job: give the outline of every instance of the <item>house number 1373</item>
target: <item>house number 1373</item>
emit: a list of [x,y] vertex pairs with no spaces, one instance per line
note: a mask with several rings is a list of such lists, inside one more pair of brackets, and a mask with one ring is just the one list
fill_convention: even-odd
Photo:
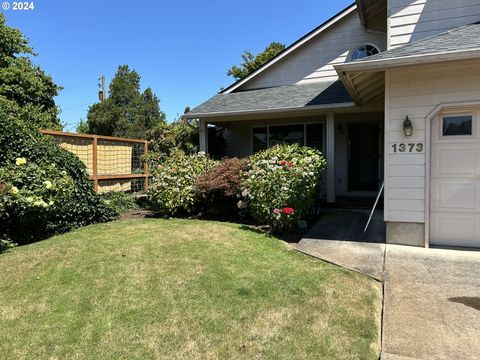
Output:
[[422,143],[393,143],[392,146],[393,153],[423,153],[424,151],[424,144]]

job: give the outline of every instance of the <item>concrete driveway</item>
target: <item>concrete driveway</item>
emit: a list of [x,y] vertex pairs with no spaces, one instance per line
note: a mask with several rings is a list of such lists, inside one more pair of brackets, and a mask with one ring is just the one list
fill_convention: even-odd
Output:
[[480,252],[453,250],[428,249],[391,245],[387,245],[385,263],[383,338],[383,350],[382,359],[388,360],[407,359],[480,359]]
[[480,252],[460,250],[427,249],[393,245],[383,245],[372,243],[305,239],[297,246],[301,251],[347,268],[362,272],[377,279],[384,280],[384,297],[381,359],[388,360],[413,359],[480,359]]

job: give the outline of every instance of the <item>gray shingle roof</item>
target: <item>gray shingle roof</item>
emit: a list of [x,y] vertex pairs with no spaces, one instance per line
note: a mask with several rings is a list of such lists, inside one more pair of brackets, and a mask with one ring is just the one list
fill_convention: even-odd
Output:
[[330,105],[342,103],[351,103],[352,100],[342,83],[339,81],[331,82],[315,83],[303,85],[292,85],[236,92],[225,94],[218,94],[189,112],[185,116],[191,118],[197,116],[219,114],[229,114],[249,112],[259,112],[263,111],[300,108],[307,108],[310,106]]
[[456,28],[440,34],[424,39],[401,46],[375,55],[355,61],[352,63],[368,62],[378,60],[385,60],[403,57],[423,55],[437,54],[454,51],[463,51],[472,50],[480,48],[480,23],[476,23]]

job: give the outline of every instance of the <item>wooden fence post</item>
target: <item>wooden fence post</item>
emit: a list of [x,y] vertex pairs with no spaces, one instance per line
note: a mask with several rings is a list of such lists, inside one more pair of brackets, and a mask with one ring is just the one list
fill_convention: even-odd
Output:
[[94,183],[94,190],[97,194],[99,190],[98,177],[98,154],[97,150],[98,140],[97,136],[93,136],[93,159],[92,170],[93,174],[92,175]]
[[148,162],[145,157],[147,156],[148,154],[148,143],[146,140],[144,143],[144,158],[145,158],[144,163],[144,173],[145,177],[144,182],[144,192],[147,193],[149,188],[149,169]]

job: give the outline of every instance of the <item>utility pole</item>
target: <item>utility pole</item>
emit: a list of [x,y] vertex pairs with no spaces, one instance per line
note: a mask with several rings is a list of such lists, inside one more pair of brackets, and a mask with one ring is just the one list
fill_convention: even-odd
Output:
[[103,102],[106,98],[105,77],[103,74],[99,79],[98,88],[99,86],[98,96],[99,100]]

